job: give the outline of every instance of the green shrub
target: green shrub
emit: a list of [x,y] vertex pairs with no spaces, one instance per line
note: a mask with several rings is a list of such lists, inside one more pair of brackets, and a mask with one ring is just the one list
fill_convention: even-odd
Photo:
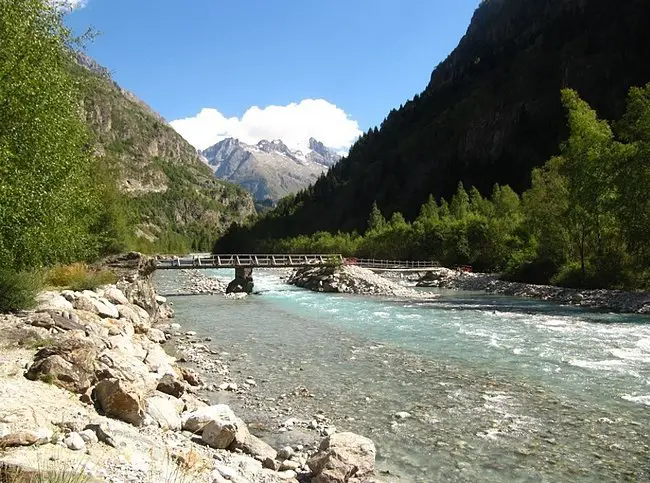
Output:
[[74,263],[74,264],[55,267],[50,270],[47,275],[47,283],[56,287],[66,287],[74,291],[93,290],[99,286],[114,283],[118,280],[113,272],[106,270],[93,270],[83,263]]
[[33,272],[15,272],[4,269],[0,269],[0,312],[14,312],[31,308],[35,305],[35,299],[42,285],[42,279],[39,273]]

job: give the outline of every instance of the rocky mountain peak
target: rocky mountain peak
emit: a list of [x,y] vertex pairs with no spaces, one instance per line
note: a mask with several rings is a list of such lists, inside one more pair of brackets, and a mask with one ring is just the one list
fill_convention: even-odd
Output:
[[314,182],[325,171],[340,159],[339,155],[314,138],[309,138],[309,149],[307,153],[289,148],[281,139],[261,140],[254,145],[250,145],[228,137],[201,153],[218,178],[239,184],[251,192],[257,201],[271,200],[276,201],[281,197],[307,187]]
[[275,152],[285,154],[290,156],[294,154],[281,140],[277,139],[270,141],[266,140],[262,140],[258,142],[256,146],[261,150],[265,152],[271,153]]

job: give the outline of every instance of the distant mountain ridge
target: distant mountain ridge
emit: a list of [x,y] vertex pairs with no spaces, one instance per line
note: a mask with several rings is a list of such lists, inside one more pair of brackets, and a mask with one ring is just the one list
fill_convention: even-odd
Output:
[[309,150],[305,153],[299,150],[293,150],[280,140],[262,140],[254,145],[245,143],[233,138],[227,138],[201,152],[205,162],[213,169],[217,178],[235,183],[243,187],[251,193],[256,201],[270,200],[275,201],[289,194],[297,192],[315,182],[321,175],[338,162],[341,156],[314,138],[309,138]]

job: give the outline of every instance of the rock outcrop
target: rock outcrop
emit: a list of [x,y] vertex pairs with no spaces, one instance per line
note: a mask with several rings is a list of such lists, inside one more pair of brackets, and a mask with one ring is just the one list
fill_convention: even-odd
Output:
[[394,297],[422,297],[423,294],[382,277],[367,269],[351,265],[343,265],[338,267],[306,267],[298,269],[288,278],[287,283],[318,292],[389,296]]

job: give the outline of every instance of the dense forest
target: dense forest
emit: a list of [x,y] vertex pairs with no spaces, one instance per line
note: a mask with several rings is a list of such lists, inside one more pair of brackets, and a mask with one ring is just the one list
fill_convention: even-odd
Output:
[[[364,234],[318,232],[314,234],[280,239],[251,239],[248,229],[232,229],[229,235],[217,243],[215,250],[226,252],[240,249],[265,252],[322,253],[340,252],[345,255],[376,258],[437,260],[446,265],[470,264],[480,271],[501,271],[512,280],[580,287],[650,288],[650,198],[646,195],[650,182],[650,83],[644,88],[633,88],[629,93],[626,110],[621,120],[613,125],[598,118],[596,112],[572,90],[564,90],[561,97],[567,114],[569,137],[561,146],[560,153],[532,172],[531,187],[520,196],[508,186],[495,184],[489,197],[483,197],[476,186],[466,190],[461,181],[449,202],[442,198],[439,203],[432,195],[421,207],[415,220],[409,224],[400,212],[394,212],[387,221],[376,203],[372,207]],[[271,213],[266,219],[282,224],[283,216]]]
[[493,184],[508,185],[519,194],[530,187],[531,172],[556,153],[559,145],[567,135],[559,93],[564,88],[574,89],[606,119],[619,119],[624,110],[627,91],[650,81],[650,30],[646,27],[650,16],[650,3],[644,0],[613,1],[609,0],[487,0],[479,6],[465,35],[451,55],[433,71],[430,82],[423,92],[390,113],[379,127],[370,129],[354,144],[346,157],[312,186],[280,204],[273,219],[261,218],[251,232],[253,238],[297,236],[322,231],[364,231],[369,209],[375,201],[388,217],[399,210],[407,220],[415,220],[420,207],[432,193],[436,199],[452,197],[460,180],[467,187],[474,186],[484,195],[490,195]]

